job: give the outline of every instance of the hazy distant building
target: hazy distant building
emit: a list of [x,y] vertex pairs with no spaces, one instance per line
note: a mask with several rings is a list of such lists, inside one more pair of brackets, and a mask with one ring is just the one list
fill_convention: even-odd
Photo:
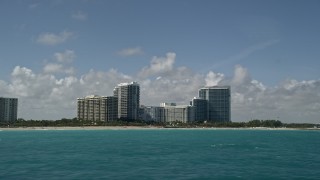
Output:
[[119,119],[130,120],[135,120],[139,119],[140,96],[140,87],[138,83],[136,82],[132,82],[130,83],[121,83],[116,86],[114,90],[114,96],[118,98],[118,117]]
[[205,87],[200,89],[199,91],[199,95],[200,99],[204,99],[207,100],[208,105],[207,106],[207,120],[210,121],[224,122],[231,121],[231,103],[230,86],[213,86],[209,87]]
[[78,98],[77,101],[78,106],[77,111],[77,116],[79,120],[83,120],[104,121],[112,121],[117,120],[118,116],[118,101],[117,97],[111,96],[105,96],[89,95],[91,96],[87,96],[84,98]]
[[17,120],[18,103],[18,99],[16,98],[8,98],[0,97],[0,122],[13,122]]
[[164,110],[164,108],[163,107],[153,106],[141,106],[140,109],[140,119],[144,120],[145,121],[161,122],[165,122],[164,115],[163,116]]
[[160,102],[160,107],[171,106],[176,106],[176,103],[172,103],[171,101],[171,103],[165,102],[161,103]]

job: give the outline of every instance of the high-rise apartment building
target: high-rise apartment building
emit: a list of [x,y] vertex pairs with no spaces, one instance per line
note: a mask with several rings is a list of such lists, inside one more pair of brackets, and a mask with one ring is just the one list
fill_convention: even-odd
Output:
[[231,121],[231,103],[230,86],[213,86],[209,87],[205,87],[200,89],[199,92],[199,98],[207,100],[208,105],[207,106],[207,120],[209,121],[224,122]]
[[117,120],[118,116],[117,117],[118,109],[118,100],[116,97],[112,96],[102,96],[93,95],[83,98],[77,98],[78,102],[77,116],[79,120],[83,120],[104,121],[112,121]]
[[136,82],[132,82],[130,83],[121,83],[116,86],[114,90],[114,96],[118,98],[118,117],[119,119],[130,120],[137,120],[139,117],[140,96],[140,87],[138,83]]
[[204,87],[199,90],[199,98],[193,98],[189,105],[183,105],[177,106],[176,103],[160,103],[160,107],[152,106],[141,106],[141,119],[146,121],[165,122],[185,122],[202,121],[223,122],[227,122],[231,121],[231,102],[230,86],[212,86],[210,87]]
[[204,99],[196,98],[192,99],[192,100],[190,104],[193,108],[194,114],[194,121],[204,121],[208,119],[207,113],[208,109],[207,106],[208,108],[208,101]]
[[17,120],[18,100],[17,98],[8,98],[0,97],[0,122],[13,122]]

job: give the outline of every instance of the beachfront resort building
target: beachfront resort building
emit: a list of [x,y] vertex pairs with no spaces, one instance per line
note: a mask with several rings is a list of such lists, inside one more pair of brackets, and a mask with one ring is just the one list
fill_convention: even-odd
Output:
[[114,96],[101,96],[93,95],[82,98],[78,98],[78,119],[83,120],[103,121],[126,120],[139,120],[159,122],[182,122],[186,123],[196,121],[228,122],[231,121],[231,103],[230,86],[212,86],[199,89],[199,97],[196,97],[191,100],[189,105],[178,105],[175,103],[160,103],[160,106],[140,106],[140,88],[138,82],[133,82],[129,83],[120,83],[113,89]]
[[139,115],[139,117],[143,120],[149,122],[147,121],[160,122],[165,122],[164,113],[164,109],[163,107],[155,106],[147,106],[141,105]]
[[205,87],[200,89],[199,92],[199,98],[202,99],[207,100],[207,118],[205,118],[209,121],[223,122],[227,122],[231,121],[231,99],[230,86],[211,86],[209,87]]
[[204,99],[202,99],[195,97],[190,103],[190,104],[193,109],[194,115],[193,113],[194,118],[193,116],[194,121],[204,121],[208,119],[207,117],[208,105],[208,101]]
[[77,99],[77,116],[79,120],[104,121],[112,121],[120,119],[125,120],[138,120],[139,116],[140,94],[140,90],[138,82],[132,82],[130,83],[122,83],[115,87],[114,92],[114,96],[104,96],[92,95]]
[[8,98],[0,97],[0,122],[13,122],[17,120],[18,103],[18,99],[16,98]]
[[[167,122],[182,122],[186,123],[189,122],[194,121],[194,110],[192,106],[188,105],[180,105],[178,106],[174,104],[175,105],[166,105],[162,106],[163,108],[163,113],[162,113],[164,121]],[[162,103],[161,105],[163,105]]]
[[145,106],[141,107],[141,119],[146,121],[167,122],[176,122],[174,121],[183,122],[202,121],[223,122],[227,122],[231,121],[230,86],[213,86],[209,87],[204,87],[199,90],[199,97],[192,99],[189,105],[176,105],[176,103],[161,103],[160,107],[152,106]]
[[136,82],[132,82],[130,83],[123,83],[117,84],[119,85],[114,88],[114,96],[118,98],[118,119],[129,120],[138,120],[139,118],[140,98],[140,87],[138,83]]
[[78,98],[77,101],[78,108],[77,109],[77,116],[79,120],[83,120],[102,121],[112,121],[117,120],[118,106],[118,98],[113,96],[105,96],[91,95],[83,98]]
[[140,113],[140,118],[145,121],[164,122],[183,122],[185,123],[193,121],[193,116],[194,118],[193,111],[193,107],[189,105],[181,105],[177,106],[176,103],[160,103],[160,106],[141,106]]

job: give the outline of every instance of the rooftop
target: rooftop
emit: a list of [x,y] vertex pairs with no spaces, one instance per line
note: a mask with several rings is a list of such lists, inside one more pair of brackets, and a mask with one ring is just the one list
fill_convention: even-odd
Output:
[[135,81],[127,83],[122,83],[118,84],[118,86],[122,86],[135,85],[140,85]]
[[199,89],[230,89],[230,86],[206,86],[202,88]]

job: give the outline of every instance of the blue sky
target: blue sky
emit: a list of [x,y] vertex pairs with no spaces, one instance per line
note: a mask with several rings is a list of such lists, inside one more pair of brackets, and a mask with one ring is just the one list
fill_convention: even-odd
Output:
[[[253,117],[266,118],[283,117],[284,121],[297,121],[318,122],[320,116],[316,112],[320,106],[318,102],[308,101],[310,94],[319,100],[318,88],[320,73],[320,20],[320,1],[284,0],[280,1],[214,0],[206,1],[184,0],[170,1],[166,0],[156,1],[129,0],[111,1],[79,0],[53,1],[4,0],[0,2],[0,21],[1,25],[0,42],[1,51],[0,56],[0,86],[4,86],[0,92],[4,96],[15,96],[21,99],[20,107],[25,103],[43,104],[43,106],[30,109],[20,108],[19,116],[27,118],[62,118],[53,112],[43,116],[34,111],[31,116],[28,112],[44,108],[51,103],[51,109],[55,109],[54,103],[63,103],[53,99],[49,101],[43,97],[48,96],[54,98],[55,89],[63,88],[61,83],[74,78],[74,85],[70,85],[71,89],[80,86],[82,78],[94,76],[97,84],[106,83],[105,87],[93,87],[86,90],[74,90],[81,93],[69,92],[73,95],[68,106],[72,111],[75,97],[91,93],[100,93],[100,95],[110,95],[115,84],[114,79],[125,80],[139,80],[147,95],[142,100],[142,104],[155,105],[161,101],[169,100],[185,103],[189,100],[184,98],[197,96],[197,89],[205,85],[228,84],[234,86],[234,116],[236,121],[247,120]],[[298,115],[287,116],[301,100],[293,98],[292,103],[285,98],[277,103],[287,110],[283,115],[283,109],[273,106],[276,110],[270,115],[270,110],[262,111],[266,106],[253,112],[252,107],[257,107],[262,96],[267,99],[282,90],[290,87],[299,88],[286,93],[297,96],[305,101],[305,108],[313,110],[308,114],[300,114],[299,119],[292,119]],[[197,76],[197,83],[185,84],[194,87],[183,96],[179,97],[169,90],[165,97],[154,97],[151,92],[170,87],[166,82],[171,82],[172,87],[180,88],[179,83],[189,82]],[[98,80],[102,73],[114,73],[113,80],[107,79],[103,83]],[[41,83],[41,79],[47,77],[54,80],[50,86],[46,83],[35,86],[30,84]],[[36,95],[28,94],[24,88],[28,88],[41,93]],[[68,117],[75,117],[75,112],[68,111],[62,114]],[[247,106],[248,115],[240,113],[242,106]],[[248,94],[254,85],[256,89],[260,83],[260,90]],[[155,80],[160,77],[163,81],[156,84]],[[27,73],[35,75],[26,79]],[[39,87],[48,87],[41,91]],[[241,79],[241,84],[235,82]],[[258,101],[252,104],[252,99]]]

